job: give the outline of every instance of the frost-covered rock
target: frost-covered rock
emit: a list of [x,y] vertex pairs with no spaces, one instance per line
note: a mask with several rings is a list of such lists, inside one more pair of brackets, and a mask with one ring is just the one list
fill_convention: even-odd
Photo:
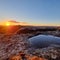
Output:
[[19,53],[19,52],[24,50],[26,48],[27,42],[25,39],[27,39],[25,35],[14,35],[10,36],[6,35],[7,36],[3,35],[4,38],[2,40],[0,37],[0,59],[2,60],[8,58],[12,55]]

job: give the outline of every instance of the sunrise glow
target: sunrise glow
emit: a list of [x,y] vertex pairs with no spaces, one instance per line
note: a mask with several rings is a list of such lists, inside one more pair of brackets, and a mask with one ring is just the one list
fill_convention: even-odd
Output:
[[5,25],[7,26],[9,26],[12,25],[8,22],[7,21]]

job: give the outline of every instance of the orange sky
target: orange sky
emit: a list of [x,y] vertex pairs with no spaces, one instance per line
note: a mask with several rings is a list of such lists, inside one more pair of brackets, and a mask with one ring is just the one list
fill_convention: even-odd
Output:
[[8,20],[10,21],[4,21],[0,22],[0,25],[7,25],[5,26],[12,25],[28,25],[39,26],[60,26],[56,24],[55,25],[53,24],[41,24],[43,23],[38,24],[34,23],[36,24],[33,24],[25,22],[19,22],[12,20]]
[[8,21],[0,22],[0,25],[31,25],[25,22],[18,22],[12,20]]

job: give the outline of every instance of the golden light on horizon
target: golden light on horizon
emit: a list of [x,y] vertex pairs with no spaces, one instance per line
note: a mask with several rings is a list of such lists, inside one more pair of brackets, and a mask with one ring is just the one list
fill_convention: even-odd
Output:
[[60,26],[60,24],[56,24],[55,22],[55,24],[49,23],[51,24],[41,22],[37,24],[37,23],[24,22],[17,22],[14,20],[9,20],[11,21],[6,21],[0,22],[0,25],[5,26],[10,26],[17,25],[30,26]]
[[10,22],[5,22],[7,23],[4,25],[9,26],[11,25]]

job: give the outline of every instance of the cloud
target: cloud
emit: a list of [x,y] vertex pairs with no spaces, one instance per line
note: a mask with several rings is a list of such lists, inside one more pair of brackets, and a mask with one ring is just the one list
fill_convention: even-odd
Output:
[[15,23],[19,23],[19,22],[12,20],[11,20],[7,22]]
[[28,25],[32,25],[26,22],[18,22],[14,20],[8,20],[10,21],[6,21],[0,22],[0,25],[6,25],[7,22],[12,25],[26,25],[24,26]]
[[18,22],[14,20],[9,20],[11,21],[7,21],[13,24],[20,25],[30,25],[26,22]]

